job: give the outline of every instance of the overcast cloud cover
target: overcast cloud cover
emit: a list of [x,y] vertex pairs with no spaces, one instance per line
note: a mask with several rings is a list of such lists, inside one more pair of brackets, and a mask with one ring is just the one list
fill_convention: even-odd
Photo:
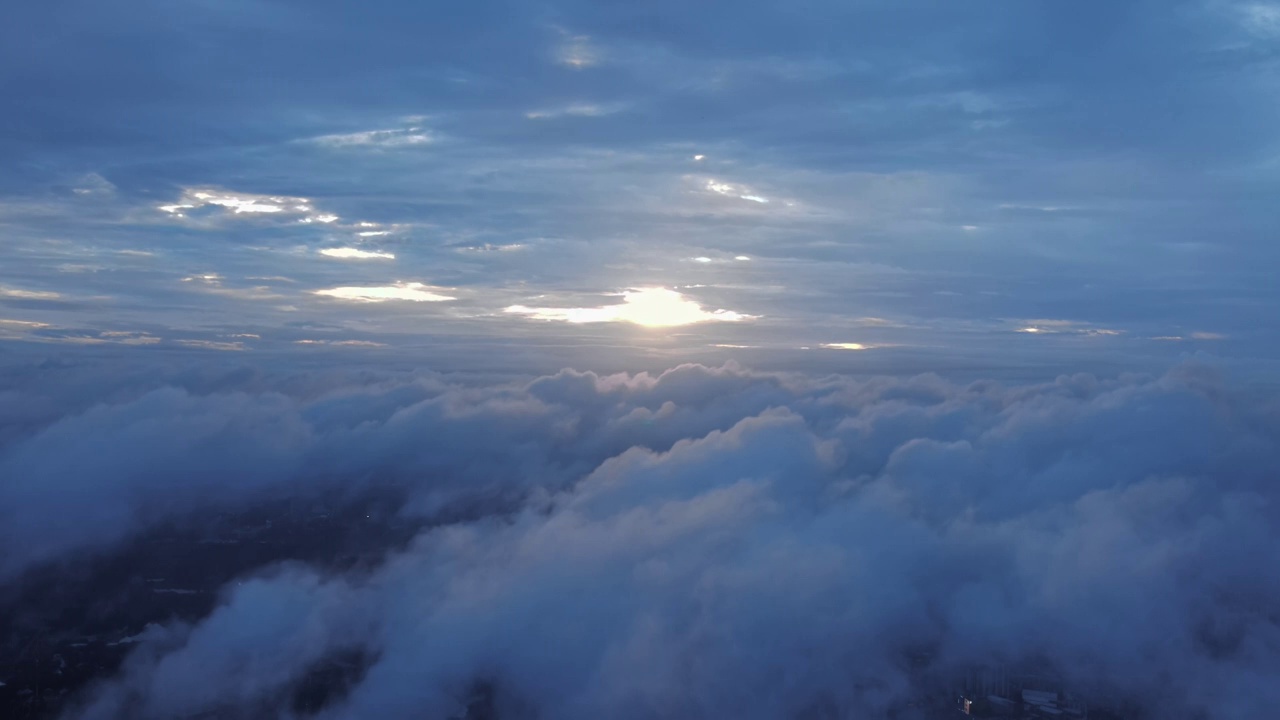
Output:
[[332,657],[354,658],[364,671],[314,714],[324,718],[449,718],[486,686],[504,718],[912,718],[905,705],[926,686],[993,663],[1047,669],[1084,696],[1170,718],[1269,719],[1280,704],[1280,549],[1277,232],[1280,220],[1280,4],[1269,0],[708,2],[148,0],[124,4],[69,0],[7,7],[0,38],[0,422],[0,592],[20,588],[35,574],[118,556],[157,532],[289,501],[350,507],[377,495],[417,531],[370,567],[271,563],[227,584],[211,616],[148,626],[119,672],[75,694],[65,718],[291,717],[298,686]]

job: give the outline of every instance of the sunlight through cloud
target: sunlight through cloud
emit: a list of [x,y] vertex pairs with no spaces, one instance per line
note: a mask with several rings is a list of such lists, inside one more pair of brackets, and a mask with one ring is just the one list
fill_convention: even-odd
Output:
[[401,129],[383,129],[343,134],[332,134],[312,138],[311,142],[331,148],[397,148],[426,145],[433,142],[434,138],[421,127],[410,127]]
[[626,322],[647,327],[671,327],[711,321],[732,322],[753,319],[757,317],[726,310],[707,311],[698,303],[675,291],[664,288],[644,288],[629,290],[622,294],[623,303],[599,307],[577,308],[532,307],[513,305],[504,310],[508,313],[526,315],[535,319],[575,323]]
[[733,197],[758,203],[765,204],[769,203],[769,199],[763,196],[752,193],[749,189],[742,186],[720,182],[713,179],[708,179],[705,186],[708,191],[729,197]]
[[317,212],[308,198],[300,197],[252,194],[205,188],[185,188],[182,195],[177,202],[157,206],[158,210],[175,218],[185,219],[194,211],[210,208],[220,208],[233,217],[278,216],[293,218],[302,223],[333,223],[339,219],[338,215]]

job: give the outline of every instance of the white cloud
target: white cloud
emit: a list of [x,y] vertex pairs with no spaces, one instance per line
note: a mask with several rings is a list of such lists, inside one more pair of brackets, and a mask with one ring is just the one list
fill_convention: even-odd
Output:
[[336,341],[320,339],[301,339],[294,341],[294,344],[308,346],[326,346],[339,347],[362,348],[375,348],[388,347],[385,343],[361,340],[348,340]]
[[595,307],[562,308],[552,307],[531,307],[516,305],[506,308],[504,312],[529,316],[535,319],[577,323],[626,322],[648,327],[670,327],[705,322],[733,322],[751,319],[756,317],[725,310],[706,311],[701,305],[677,292],[664,288],[631,289],[622,294],[623,301],[617,304]]
[[[383,546],[387,561],[344,571],[327,561],[249,572],[227,584],[210,615],[145,631],[120,671],[73,700],[68,717],[288,716],[291,700],[335,651],[360,648],[368,658],[319,717],[461,717],[477,681],[520,717],[611,718],[635,716],[638,699],[664,717],[920,717],[920,698],[960,685],[967,672],[992,661],[1153,717],[1270,717],[1275,706],[1277,571],[1265,562],[1280,549],[1273,516],[1278,490],[1268,474],[1278,455],[1269,398],[1231,388],[1203,368],[1183,367],[1161,378],[1067,375],[1043,384],[949,383],[935,376],[858,380],[685,365],[659,374],[602,376],[574,371],[492,387],[433,376],[366,373],[315,401],[277,390],[298,385],[298,377],[253,379],[226,392],[193,393],[171,386],[85,405],[23,436],[0,457],[0,476],[33,480],[0,485],[0,567],[5,576],[93,549],[103,553],[155,527],[198,512],[238,517],[286,491],[301,509],[319,504],[350,512],[343,500],[391,485],[419,502],[394,516],[416,540]],[[423,507],[444,508],[450,522],[409,525]],[[81,453],[88,436],[103,452]]]
[[441,302],[457,299],[435,291],[444,290],[417,282],[399,282],[390,285],[378,286],[347,286],[315,291],[314,294],[340,300],[373,303],[397,300],[419,302]]
[[327,248],[319,251],[320,254],[329,257],[341,259],[387,259],[391,260],[395,259],[395,255],[387,252],[371,251],[362,250],[355,248],[344,247],[342,248]]
[[1124,332],[1108,328],[1094,327],[1078,321],[1059,319],[1016,320],[1016,332],[1027,334],[1065,334],[1095,336],[1119,336]]
[[557,53],[557,61],[561,64],[576,70],[582,70],[600,63],[600,53],[593,45],[589,37],[585,35],[570,36],[566,36]]
[[0,286],[0,297],[5,297],[17,299],[51,300],[55,300],[63,297],[58,292],[46,291],[29,290],[4,286]]
[[90,196],[106,196],[115,194],[117,187],[97,173],[89,173],[79,179],[73,190],[75,194],[83,197]]
[[28,321],[13,319],[0,318],[0,326],[9,326],[27,329],[37,329],[51,327],[46,323],[32,321]]
[[342,134],[332,134],[312,138],[311,142],[331,148],[401,148],[427,145],[435,141],[433,136],[419,126],[398,129],[384,129]]
[[576,103],[559,108],[536,110],[525,113],[527,119],[551,119],[568,116],[577,117],[600,117],[616,113],[622,109],[622,105],[608,105],[604,106],[588,103]]
[[704,185],[707,190],[720,195],[728,196],[763,204],[769,203],[769,199],[761,195],[754,193],[744,186],[721,182],[713,179],[708,179]]
[[317,212],[308,198],[288,196],[252,194],[209,188],[185,188],[179,200],[173,203],[157,206],[158,210],[175,218],[188,218],[191,212],[209,207],[222,208],[229,217],[249,217],[278,216],[304,223],[331,223],[339,218],[334,214]]
[[457,248],[457,252],[486,252],[512,252],[526,249],[528,245],[521,243],[499,244],[498,245],[486,243],[482,245],[466,246]]
[[279,299],[284,297],[266,286],[230,287],[224,285],[224,277],[216,273],[207,273],[205,274],[189,276],[181,280],[186,283],[191,283],[198,292],[244,300],[258,301]]
[[99,337],[103,338],[110,342],[127,345],[152,345],[160,343],[163,339],[147,332],[135,331],[106,331],[99,333]]

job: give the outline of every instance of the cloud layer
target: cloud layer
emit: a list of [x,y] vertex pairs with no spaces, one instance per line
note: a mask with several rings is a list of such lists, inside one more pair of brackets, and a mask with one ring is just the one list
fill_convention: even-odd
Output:
[[[333,0],[130,7],[109,13],[84,0],[23,7],[0,30],[0,84],[28,101],[9,115],[0,168],[0,332],[6,342],[81,343],[105,333],[148,333],[158,347],[220,348],[226,333],[256,333],[245,352],[291,350],[297,322],[330,323],[346,336],[415,358],[424,334],[541,341],[574,350],[599,346],[600,324],[538,320],[612,315],[602,298],[636,288],[667,288],[708,310],[724,308],[762,322],[718,323],[705,334],[660,334],[687,359],[796,369],[803,349],[846,342],[930,356],[936,363],[996,346],[1012,365],[1088,354],[1127,368],[1140,356],[1161,367],[1199,349],[1274,367],[1280,348],[1270,320],[1280,295],[1269,269],[1280,263],[1274,232],[1280,225],[1280,107],[1274,90],[1276,3],[1253,0],[1081,0],[1070,9],[1024,3],[1015,9],[949,0],[814,0],[800,13],[788,2],[610,5],[568,0],[476,0],[465,7],[421,8],[405,0],[368,0],[360,14]],[[203,273],[224,278],[220,292],[181,279]],[[865,315],[893,320],[892,326],[858,327]],[[572,350],[539,371],[577,363]],[[463,363],[500,356],[480,349]]]
[[954,384],[934,376],[861,380],[782,375],[688,365],[657,374],[603,376],[568,370],[528,382],[462,385],[443,376],[273,377],[244,372],[212,383],[192,376],[116,388],[100,404],[27,418],[0,451],[0,544],[8,548],[0,572],[11,581],[29,567],[86,551],[102,553],[164,520],[253,506],[275,496],[335,498],[354,487],[403,489],[405,515],[427,517],[459,502],[492,509],[471,519],[431,525],[374,571],[337,573],[296,565],[268,569],[228,586],[221,606],[196,624],[157,626],[146,632],[119,676],[85,694],[71,718],[168,717],[214,711],[234,716],[293,712],[289,699],[317,662],[356,650],[368,665],[347,693],[320,710],[320,717],[449,717],[478,685],[491,688],[500,717],[887,717],[929,685],[977,664],[1038,662],[1086,697],[1134,704],[1157,716],[1264,718],[1280,699],[1271,679],[1280,668],[1280,572],[1263,560],[1280,552],[1276,511],[1277,404],[1191,365],[1158,377],[1067,376],[1038,385]]

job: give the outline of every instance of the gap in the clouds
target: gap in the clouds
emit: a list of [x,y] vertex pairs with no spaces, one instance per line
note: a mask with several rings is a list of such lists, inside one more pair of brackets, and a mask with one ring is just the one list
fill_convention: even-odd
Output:
[[[344,491],[259,503],[234,512],[192,515],[162,525],[103,555],[91,552],[31,569],[16,582],[0,585],[0,675],[15,692],[0,694],[0,717],[54,717],[88,684],[114,677],[147,629],[164,625],[182,627],[202,621],[224,601],[227,591],[263,573],[269,575],[297,564],[349,579],[368,576],[428,528],[464,523],[509,511],[509,504],[480,497],[445,505],[430,514],[405,512],[405,494],[387,485],[372,489]],[[301,714],[311,714],[342,697],[376,659],[365,647],[344,648],[316,662],[282,702]],[[46,690],[30,704],[16,692],[32,686]]]
[[369,669],[378,659],[377,654],[364,647],[357,646],[338,650],[317,661],[303,673],[303,677],[292,690],[288,703],[289,709],[294,713],[304,716],[314,715],[346,698],[353,688],[361,683]]

